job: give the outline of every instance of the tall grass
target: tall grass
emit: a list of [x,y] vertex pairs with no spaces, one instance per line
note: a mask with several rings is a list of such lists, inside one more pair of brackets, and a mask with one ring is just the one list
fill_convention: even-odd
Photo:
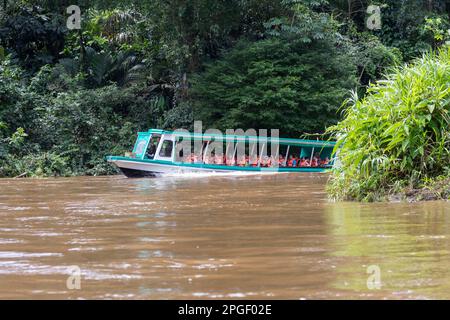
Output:
[[365,97],[361,99],[355,94],[344,104],[345,116],[343,121],[327,130],[338,140],[336,148],[340,165],[332,174],[327,190],[333,198],[344,200],[364,200],[369,201],[382,199],[385,195],[399,191],[405,188],[418,188],[423,182],[447,173],[450,166],[450,130],[449,126],[450,114],[450,48],[445,48],[435,53],[430,53],[408,65],[397,67],[384,79],[371,85]]

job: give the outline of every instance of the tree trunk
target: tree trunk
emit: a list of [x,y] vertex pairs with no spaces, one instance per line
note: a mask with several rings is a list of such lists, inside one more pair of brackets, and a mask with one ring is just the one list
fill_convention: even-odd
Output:
[[86,54],[84,42],[83,36],[82,29],[80,29],[78,30],[79,36],[80,54],[80,70],[81,72],[85,71],[85,54]]

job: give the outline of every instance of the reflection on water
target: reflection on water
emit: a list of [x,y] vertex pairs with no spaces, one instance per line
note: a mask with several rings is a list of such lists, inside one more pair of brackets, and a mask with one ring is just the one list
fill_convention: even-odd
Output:
[[337,247],[333,256],[346,258],[347,262],[340,265],[333,286],[340,289],[350,289],[356,292],[363,292],[367,288],[366,279],[360,279],[350,276],[358,269],[366,270],[369,265],[377,265],[381,268],[383,289],[376,296],[382,296],[404,298],[450,298],[450,284],[449,254],[450,246],[449,238],[450,232],[450,204],[443,202],[408,204],[363,204],[345,203],[329,205],[326,210],[327,214],[327,223],[330,227],[330,232]]
[[[141,299],[222,298],[286,298],[290,299],[371,298],[450,298],[450,217],[450,203],[440,202],[417,204],[376,204],[332,203],[327,201],[324,187],[327,177],[322,174],[272,174],[261,176],[192,176],[134,180],[118,177],[50,179],[40,180],[0,180],[0,298],[137,298]],[[81,268],[81,290],[71,290],[66,287],[69,265]],[[381,271],[381,290],[368,290],[367,283],[369,266],[378,266]]]

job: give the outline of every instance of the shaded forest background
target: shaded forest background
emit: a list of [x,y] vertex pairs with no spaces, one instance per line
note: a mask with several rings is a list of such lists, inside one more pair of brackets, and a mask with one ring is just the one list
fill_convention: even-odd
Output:
[[[298,137],[306,133],[322,133],[341,118],[340,106],[353,89],[362,97],[369,83],[381,78],[390,67],[408,62],[448,41],[450,1],[436,0],[379,0],[182,0],[120,1],[108,0],[77,1],[82,11],[81,30],[68,30],[66,9],[73,1],[50,1],[1,0],[0,9],[0,176],[98,175],[111,173],[115,170],[104,162],[106,154],[121,154],[131,148],[136,132],[154,128],[191,128],[194,120],[202,120],[205,128],[279,128],[283,136]],[[370,4],[381,6],[381,30],[369,30],[366,25],[367,9]]]

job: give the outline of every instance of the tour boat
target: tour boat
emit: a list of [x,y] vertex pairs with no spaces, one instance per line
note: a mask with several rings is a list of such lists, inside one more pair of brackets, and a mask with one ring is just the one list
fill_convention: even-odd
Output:
[[[328,141],[310,140],[238,135],[230,135],[191,133],[183,131],[169,131],[154,129],[144,132],[139,132],[133,151],[123,156],[108,156],[107,161],[118,167],[126,177],[153,177],[168,174],[212,172],[222,173],[231,172],[265,173],[270,172],[322,172],[333,167],[332,154],[336,142]],[[197,156],[190,154],[184,154],[186,149],[181,148],[182,141],[197,143]],[[241,154],[244,149],[246,153],[253,155],[251,159]],[[224,156],[222,157],[218,151],[221,144]]]

